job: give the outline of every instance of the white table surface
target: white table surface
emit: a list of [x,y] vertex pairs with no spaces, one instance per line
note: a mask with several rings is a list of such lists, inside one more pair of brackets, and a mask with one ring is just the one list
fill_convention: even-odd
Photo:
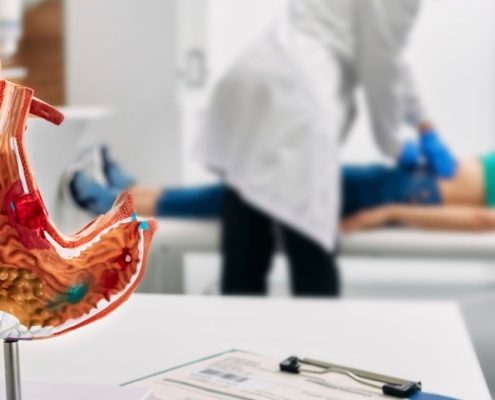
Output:
[[118,384],[216,353],[235,348],[274,356],[281,359],[294,355],[319,359],[354,367],[367,369],[423,382],[424,390],[471,400],[491,399],[467,331],[458,308],[454,303],[440,302],[340,301],[276,299],[256,299],[221,297],[195,297],[135,294],[126,304],[105,319],[56,339],[20,343],[22,378],[28,380],[107,384]]

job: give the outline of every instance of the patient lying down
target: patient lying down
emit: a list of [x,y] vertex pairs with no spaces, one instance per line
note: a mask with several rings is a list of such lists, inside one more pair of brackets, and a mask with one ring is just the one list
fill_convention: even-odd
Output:
[[[495,230],[495,183],[495,153],[480,159],[465,159],[460,161],[455,175],[452,179],[444,180],[437,178],[427,168],[417,168],[409,170],[397,167],[387,167],[375,164],[366,166],[345,166],[341,168],[342,184],[342,218],[341,227],[344,232],[352,232],[394,224],[425,229],[471,231],[482,231]],[[82,170],[75,172],[70,181],[70,191],[75,201],[82,207],[96,214],[105,213],[110,209],[120,191],[127,190],[133,194],[138,214],[178,218],[217,218],[221,216],[224,188],[221,184],[197,187],[168,188],[163,189],[141,186],[110,159],[106,149],[100,149],[100,154],[107,185],[99,184]]]

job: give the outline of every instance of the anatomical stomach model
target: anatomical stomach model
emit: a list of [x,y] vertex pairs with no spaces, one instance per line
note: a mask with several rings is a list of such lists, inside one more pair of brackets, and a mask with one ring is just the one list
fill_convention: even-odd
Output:
[[111,211],[98,217],[77,234],[68,237],[59,232],[50,219],[33,176],[23,142],[27,119],[31,115],[59,125],[63,120],[63,115],[52,107],[33,97],[33,90],[11,83],[0,78],[0,323],[0,338],[12,340],[47,338],[65,333],[104,317],[124,302],[135,289],[143,275],[149,247],[156,225],[155,221],[140,219],[136,215],[131,194],[123,192],[116,201]]

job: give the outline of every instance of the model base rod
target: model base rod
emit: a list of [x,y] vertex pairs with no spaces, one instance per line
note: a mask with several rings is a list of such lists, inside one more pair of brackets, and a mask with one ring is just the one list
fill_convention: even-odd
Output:
[[5,377],[6,395],[6,400],[22,400],[21,390],[20,371],[20,363],[18,345],[18,341],[5,341],[4,344]]

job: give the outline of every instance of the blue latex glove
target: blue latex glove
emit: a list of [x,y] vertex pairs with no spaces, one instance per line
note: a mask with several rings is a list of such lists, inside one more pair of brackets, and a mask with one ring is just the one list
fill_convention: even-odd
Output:
[[420,164],[421,158],[421,152],[418,146],[414,141],[409,140],[404,143],[400,156],[397,161],[399,166],[405,168],[412,168],[416,167]]
[[426,159],[428,165],[436,175],[442,178],[452,178],[455,174],[457,167],[457,161],[446,146],[444,145],[435,131],[429,131],[422,134],[420,140],[420,145],[421,151]]

